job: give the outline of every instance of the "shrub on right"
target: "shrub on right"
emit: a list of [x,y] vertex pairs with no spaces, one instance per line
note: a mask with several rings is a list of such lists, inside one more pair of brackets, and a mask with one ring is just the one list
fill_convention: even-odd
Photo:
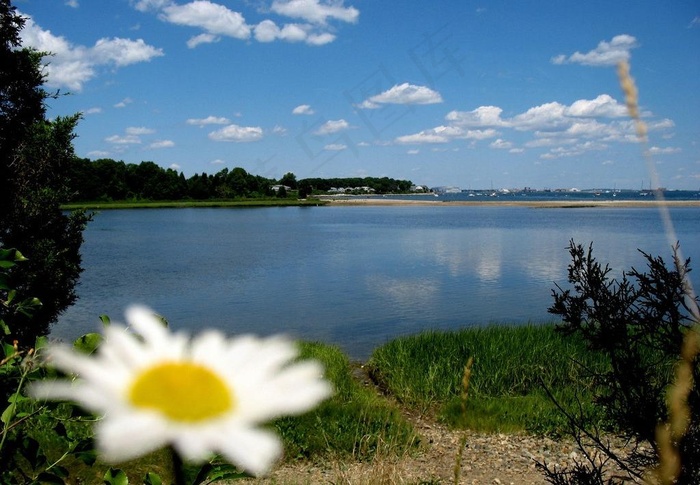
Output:
[[[539,465],[551,483],[614,483],[618,480],[606,473],[606,464],[612,462],[630,478],[640,479],[659,463],[660,451],[667,443],[659,443],[656,430],[670,420],[666,399],[686,334],[697,331],[697,297],[691,294],[688,277],[690,260],[680,261],[677,244],[673,249],[673,264],[669,269],[661,256],[654,257],[640,250],[648,265],[644,273],[634,268],[624,272],[620,280],[610,277],[611,268],[598,262],[593,256],[592,243],[587,249],[571,240],[568,250],[572,258],[568,268],[569,290],[558,286],[551,292],[555,301],[548,311],[561,317],[560,332],[581,335],[591,348],[608,356],[610,367],[604,372],[595,372],[594,377],[598,384],[596,402],[619,428],[622,433],[636,444],[649,443],[649,447],[636,447],[634,452],[626,456],[612,450],[606,441],[582,414],[561,408],[569,420],[572,434],[584,452],[584,461],[571,470],[551,469],[545,464]],[[700,372],[696,349],[690,362],[692,380],[682,404],[688,410],[684,435],[675,437],[670,445],[678,451],[680,464],[675,477],[660,477],[664,483],[700,483],[700,394],[697,383]]]

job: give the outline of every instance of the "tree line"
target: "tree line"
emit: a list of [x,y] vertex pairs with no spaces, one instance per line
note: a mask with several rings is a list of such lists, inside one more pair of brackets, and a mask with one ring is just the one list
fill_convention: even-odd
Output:
[[171,168],[165,169],[150,160],[136,164],[104,158],[92,161],[88,159],[75,157],[68,164],[66,180],[69,197],[65,202],[139,200],[177,200],[190,199],[194,200],[273,197],[287,195],[286,189],[272,189],[276,186],[283,186],[299,192],[298,196],[302,198],[314,193],[323,193],[335,187],[351,188],[368,187],[380,194],[408,192],[413,184],[407,180],[396,180],[388,177],[340,178],[310,178],[298,180],[293,173],[286,173],[280,180],[252,174],[239,167],[231,169],[225,168],[214,174],[198,173],[188,178],[182,173]]

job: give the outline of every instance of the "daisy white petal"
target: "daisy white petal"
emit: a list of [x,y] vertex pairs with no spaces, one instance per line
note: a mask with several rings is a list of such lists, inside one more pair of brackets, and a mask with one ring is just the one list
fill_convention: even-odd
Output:
[[168,443],[169,439],[168,423],[151,413],[137,413],[133,414],[125,414],[118,416],[109,415],[97,423],[95,432],[97,448],[105,461],[112,463],[118,463],[136,458],[159,449]]
[[158,342],[162,342],[168,338],[168,333],[167,329],[153,311],[146,307],[136,305],[128,308],[125,313],[128,323],[145,339],[147,343]]
[[268,472],[273,463],[281,456],[282,446],[277,436],[269,431],[244,427],[228,431],[217,436],[217,447],[222,455],[229,461],[238,465],[247,471],[255,475],[262,475]]
[[281,446],[274,434],[255,427],[263,422],[287,414],[296,414],[309,410],[330,394],[330,386],[322,380],[323,371],[317,363],[296,362],[297,349],[288,339],[276,337],[262,339],[250,336],[228,339],[219,331],[208,331],[191,339],[187,335],[171,333],[149,308],[133,307],[126,311],[127,319],[139,337],[118,326],[108,328],[105,339],[94,355],[86,356],[73,349],[58,347],[49,350],[57,368],[78,375],[73,385],[59,382],[38,385],[34,391],[36,396],[74,400],[102,417],[95,431],[97,447],[106,460],[116,462],[136,457],[168,444],[172,444],[185,459],[196,461],[206,460],[213,453],[221,453],[238,466],[257,474],[266,471],[281,453]]

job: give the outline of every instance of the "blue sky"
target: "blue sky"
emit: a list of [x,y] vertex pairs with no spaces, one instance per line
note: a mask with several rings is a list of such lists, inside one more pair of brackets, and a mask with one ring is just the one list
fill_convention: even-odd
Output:
[[[46,69],[49,86],[71,94],[50,102],[49,116],[83,113],[74,144],[79,157],[112,158],[134,164],[147,159],[190,175],[240,166],[254,174],[275,178],[292,171],[298,178],[319,177],[389,176],[431,186],[452,185],[464,188],[647,188],[652,178],[644,153],[648,153],[661,187],[700,190],[700,5],[695,1],[518,1],[232,0],[16,0],[12,3],[29,19],[22,35],[24,45],[54,53]],[[641,118],[649,130],[646,143],[638,142],[617,77],[615,64],[627,59],[638,89]]]

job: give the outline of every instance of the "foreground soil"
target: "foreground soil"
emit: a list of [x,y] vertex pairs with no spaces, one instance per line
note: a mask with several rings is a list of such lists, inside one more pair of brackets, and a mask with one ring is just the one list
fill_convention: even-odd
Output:
[[[562,467],[569,468],[577,462],[585,462],[585,458],[574,441],[570,439],[555,440],[547,437],[524,434],[490,434],[450,429],[437,421],[434,417],[403,409],[403,414],[412,425],[419,438],[419,445],[413,450],[399,457],[377,456],[369,461],[358,461],[350,458],[317,462],[300,462],[284,463],[276,467],[267,477],[234,482],[255,485],[326,484],[431,485],[455,483],[456,463],[460,463],[459,484],[479,485],[484,484],[547,484],[543,472],[537,468],[537,462],[545,464],[551,469]],[[611,449],[622,457],[630,450],[630,443],[610,436],[607,440]],[[365,386],[374,387],[374,383],[360,366],[353,375]],[[620,471],[612,468],[610,472],[616,474]],[[462,457],[457,459],[461,447]]]
[[[235,483],[262,484],[448,484],[454,483],[458,449],[466,436],[466,441],[461,461],[460,484],[547,484],[542,472],[536,468],[536,461],[545,462],[550,466],[569,466],[583,458],[574,443],[568,440],[557,441],[547,438],[527,435],[485,434],[450,430],[428,418],[416,415],[408,415],[422,441],[417,450],[403,456],[394,458],[378,457],[369,462],[359,462],[350,460],[315,463],[295,463],[281,465],[266,478],[243,480]],[[614,445],[613,449],[624,450],[625,445],[621,440]]]

